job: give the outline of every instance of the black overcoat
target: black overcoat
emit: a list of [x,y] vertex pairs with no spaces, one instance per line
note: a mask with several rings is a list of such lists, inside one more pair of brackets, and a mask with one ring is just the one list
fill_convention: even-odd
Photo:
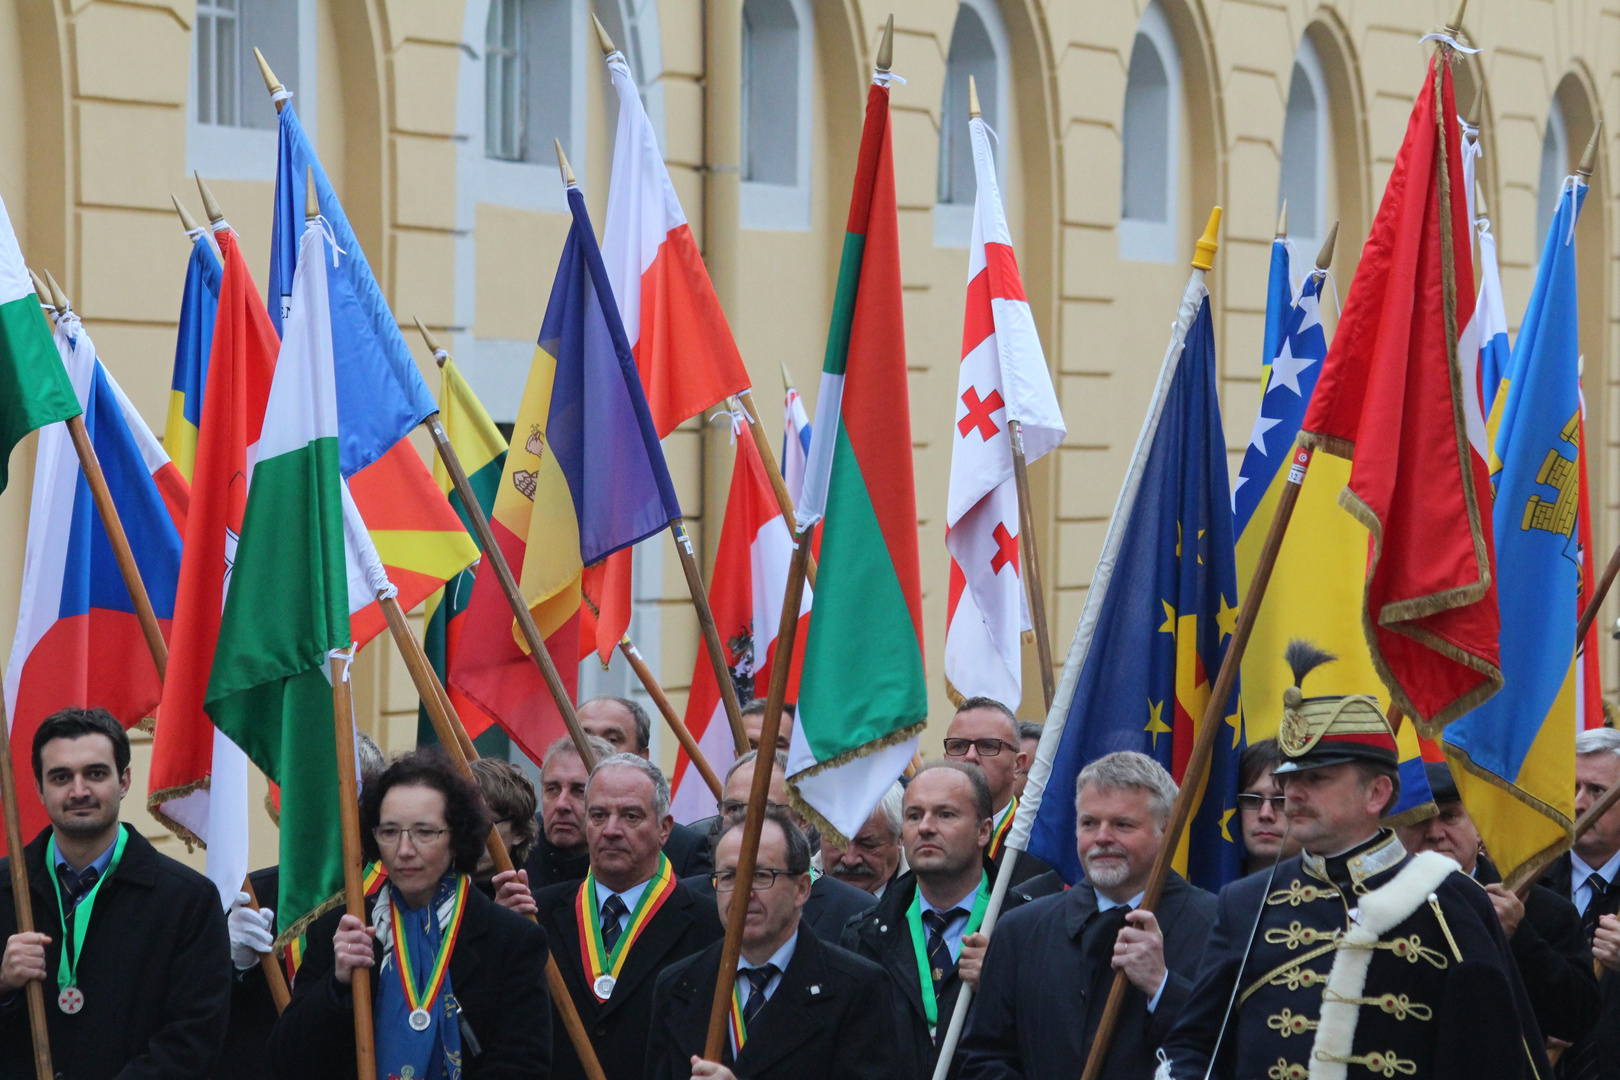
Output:
[[[1524,899],[1524,915],[1508,943],[1543,1036],[1573,1043],[1584,1037],[1598,1021],[1601,998],[1589,942],[1585,939],[1580,916],[1571,901],[1543,885],[1535,884]],[[1498,871],[1483,855],[1475,867],[1474,879],[1483,885],[1501,883]]]
[[[1620,1080],[1620,975],[1605,969],[1599,978],[1600,1004],[1597,1022],[1589,1031],[1561,1056],[1554,1075],[1563,1080]],[[1570,854],[1566,852],[1553,865],[1539,882],[1562,898],[1573,899],[1572,866]],[[1602,914],[1620,914],[1620,889],[1612,885],[1599,903],[1598,911]]]

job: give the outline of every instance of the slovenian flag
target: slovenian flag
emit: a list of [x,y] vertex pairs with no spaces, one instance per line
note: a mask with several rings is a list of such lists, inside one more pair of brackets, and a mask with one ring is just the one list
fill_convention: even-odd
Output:
[[183,479],[189,484],[194,468],[209,354],[212,344],[222,269],[203,228],[188,232],[192,245],[184,283],[164,442],[164,446]]

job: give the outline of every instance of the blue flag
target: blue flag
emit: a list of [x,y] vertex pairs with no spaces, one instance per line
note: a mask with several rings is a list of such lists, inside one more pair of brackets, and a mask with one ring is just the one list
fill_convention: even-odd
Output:
[[164,447],[183,479],[189,484],[192,478],[208,362],[211,351],[222,269],[205,232],[199,231],[194,238],[184,284],[164,441]]
[[333,189],[290,101],[279,114],[279,138],[269,283],[270,315],[279,335],[291,293],[299,240],[304,230],[306,169],[313,169],[320,211],[331,227],[338,264],[327,269],[336,378],[341,473],[346,479],[381,457],[438,407],[418,370]]
[[[1181,781],[1219,668],[1236,623],[1238,598],[1226,456],[1216,380],[1216,360],[1209,300],[1200,272],[1187,285],[1171,344],[1062,676],[1048,728],[1043,737],[1024,800],[1038,803],[1023,844],[1018,821],[1008,842],[1051,864],[1071,885],[1083,876],[1076,847],[1075,782],[1083,766],[1112,751],[1137,751],[1150,755]],[[1196,885],[1213,889],[1240,875],[1243,852],[1235,817],[1238,759],[1244,744],[1236,688],[1222,710],[1210,776],[1174,864]]]
[[1581,426],[1578,305],[1574,227],[1587,187],[1578,181],[1566,184],[1545,242],[1534,287],[1495,403],[1496,431],[1489,462],[1496,491],[1493,511],[1503,689],[1445,729],[1442,741],[1463,799],[1503,877],[1543,851],[1564,845],[1572,834],[1576,716],[1575,630],[1580,611],[1580,557],[1577,524],[1581,480],[1579,465]]
[[578,519],[581,561],[588,566],[667,527],[681,511],[581,192],[571,184],[566,191],[573,219],[543,320],[538,346],[557,361],[545,439],[567,481]]

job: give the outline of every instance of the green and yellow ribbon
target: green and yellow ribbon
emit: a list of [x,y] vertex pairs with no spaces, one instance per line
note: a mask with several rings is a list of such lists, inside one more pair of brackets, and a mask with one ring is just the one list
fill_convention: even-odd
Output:
[[[675,889],[676,880],[668,857],[660,853],[657,870],[648,884],[630,917],[629,923],[610,952],[604,946],[601,933],[599,904],[596,893],[594,871],[588,872],[576,895],[576,919],[579,929],[582,964],[585,970],[587,984],[595,996],[595,983],[602,975],[609,975],[617,981],[634,942]],[[607,1001],[606,997],[596,995],[599,1001]]]

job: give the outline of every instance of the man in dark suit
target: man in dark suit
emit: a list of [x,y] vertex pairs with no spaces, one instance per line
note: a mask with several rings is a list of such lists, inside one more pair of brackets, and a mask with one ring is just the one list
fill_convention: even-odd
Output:
[[1102,1074],[1113,1080],[1147,1080],[1155,1071],[1157,1046],[1182,1013],[1214,915],[1215,898],[1171,872],[1155,913],[1137,911],[1178,790],[1169,774],[1150,757],[1133,751],[1108,754],[1084,768],[1077,779],[1077,847],[1087,880],[1062,893],[1046,896],[1007,914],[994,928],[978,992],[956,1060],[961,1080],[1074,1080],[1085,1064],[1116,969],[1124,971],[1131,985],[1109,1048]]
[[984,953],[984,936],[979,933],[995,870],[985,856],[992,816],[989,789],[981,770],[965,762],[941,761],[922,767],[904,792],[903,839],[910,871],[898,878],[871,911],[850,921],[844,931],[842,946],[882,966],[889,978],[904,1077],[929,1077],[938,1057],[938,1039],[948,1026],[963,984],[976,985]]
[[1435,851],[1452,859],[1487,890],[1544,1037],[1570,1044],[1586,1035],[1597,1021],[1600,1005],[1598,981],[1594,973],[1590,943],[1583,932],[1579,914],[1571,902],[1542,885],[1533,885],[1524,901],[1502,885],[1499,873],[1482,851],[1479,831],[1464,807],[1450,768],[1445,762],[1427,762],[1424,768],[1438,813],[1423,822],[1396,830],[1407,852]]
[[[845,924],[852,918],[871,908],[875,902],[872,895],[825,874],[814,874],[809,898],[802,913],[802,921],[821,939],[831,944],[839,943]],[[757,752],[751,751],[738,758],[729,771],[723,789],[723,821],[740,816],[745,812],[753,780]],[[809,833],[807,823],[788,808],[785,753],[777,753],[774,758],[768,802],[789,812],[801,832]],[[714,897],[712,881],[709,876],[691,876],[681,882],[709,901]]]
[[[641,1075],[651,1016],[654,982],[659,971],[724,936],[711,905],[676,880],[670,861],[660,850],[670,828],[668,783],[656,767],[638,755],[620,753],[602,758],[592,774],[584,794],[584,824],[589,856],[589,872],[581,882],[554,885],[536,894],[540,923],[553,943],[553,954],[608,1080],[631,1080]],[[585,1077],[559,1019],[555,1019],[553,1077],[566,1080]]]
[[[1017,789],[1020,773],[1026,774],[1032,760],[1025,751],[1022,732],[1012,711],[1004,704],[989,697],[971,697],[962,702],[947,729],[944,744],[945,756],[962,759],[983,769],[991,791],[994,816],[988,855],[999,866],[1018,805]],[[1027,852],[1022,852],[1014,867],[1012,884],[1017,884],[1045,873],[1051,868]]]
[[[0,966],[0,1077],[34,1076],[26,987],[29,980],[42,983],[54,1066],[63,1077],[86,1080],[126,1077],[204,1078],[211,1075],[224,1042],[231,994],[229,947],[221,896],[209,880],[157,851],[136,830],[119,822],[119,809],[130,785],[130,746],[124,730],[107,710],[67,708],[45,719],[37,729],[31,750],[36,785],[52,824],[22,850],[37,931],[18,933],[11,876],[0,868],[0,939],[6,942]],[[64,924],[81,943],[78,952],[64,957]]]
[[715,848],[717,901],[722,916],[737,899],[748,904],[728,1032],[719,1061],[703,1059],[711,1006],[720,968],[722,941],[667,969],[658,979],[645,1070],[646,1080],[735,1080],[739,1076],[754,1080],[894,1080],[900,1074],[886,981],[879,967],[801,930],[800,914],[810,894],[808,841],[784,810],[773,806],[767,809],[752,883],[736,881],[743,830],[741,818],[729,820]]

